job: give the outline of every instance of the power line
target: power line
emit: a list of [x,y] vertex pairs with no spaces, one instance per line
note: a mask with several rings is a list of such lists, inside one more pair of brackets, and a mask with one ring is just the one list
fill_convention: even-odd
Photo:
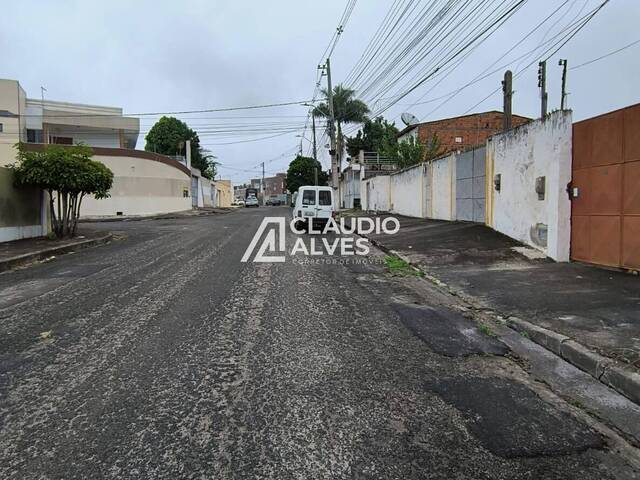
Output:
[[172,115],[182,114],[203,113],[223,112],[230,111],[246,110],[268,108],[284,106],[297,105],[308,103],[312,103],[316,100],[304,100],[300,101],[296,101],[247,106],[216,108],[196,110],[173,111],[159,112],[128,113],[118,114],[86,114],[82,113],[53,115],[47,114],[21,114],[20,117],[37,117],[48,118],[77,117],[81,118],[86,117],[132,117],[149,116]]
[[586,26],[589,22],[610,0],[606,0],[596,8],[591,15],[589,15],[582,25],[578,28],[556,49],[546,57],[543,61],[547,61],[554,55],[570,41],[580,30]]
[[639,43],[640,43],[640,39],[635,41],[620,48],[598,57],[583,63],[570,68],[569,70],[574,70],[580,68],[598,61],[618,53]]

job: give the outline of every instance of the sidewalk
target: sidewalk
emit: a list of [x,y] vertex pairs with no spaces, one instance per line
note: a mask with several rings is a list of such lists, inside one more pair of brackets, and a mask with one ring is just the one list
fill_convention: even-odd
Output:
[[[640,278],[626,273],[574,263],[556,263],[545,258],[536,258],[536,251],[482,225],[469,223],[419,219],[396,216],[402,225],[396,235],[367,235],[382,248],[397,254],[445,284],[452,290],[479,308],[491,309],[506,319],[511,317],[511,324],[534,340],[606,383],[608,364],[619,366],[633,375],[633,389],[639,388],[640,356]],[[583,357],[578,359],[566,358],[573,355]]]
[[225,214],[233,211],[238,207],[204,207],[202,208],[192,209],[176,212],[162,214],[127,216],[90,217],[82,217],[79,223],[110,222],[132,221],[153,220],[175,219],[198,216],[206,216],[220,214]]
[[88,247],[99,245],[108,242],[112,236],[109,232],[80,227],[78,235],[71,239],[54,240],[43,237],[31,238],[0,243],[0,272],[4,271],[29,263]]

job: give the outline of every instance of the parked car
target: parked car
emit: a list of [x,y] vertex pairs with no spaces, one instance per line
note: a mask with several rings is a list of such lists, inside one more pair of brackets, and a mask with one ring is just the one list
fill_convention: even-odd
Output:
[[250,195],[252,196],[248,196],[245,201],[245,207],[258,207],[259,205],[259,203],[257,197]]
[[241,199],[238,199],[237,202],[236,202],[238,206],[245,206],[245,200]]
[[300,219],[298,225],[306,222],[312,221],[315,228],[323,229],[326,223],[335,213],[335,207],[333,189],[327,186],[301,186],[298,190],[292,213],[293,218]]
[[280,206],[282,203],[280,199],[279,199],[277,195],[273,195],[269,197],[266,202],[266,205],[273,206]]

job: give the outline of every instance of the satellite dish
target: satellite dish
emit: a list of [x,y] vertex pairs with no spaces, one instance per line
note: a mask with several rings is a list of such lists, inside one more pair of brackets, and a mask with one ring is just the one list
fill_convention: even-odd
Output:
[[419,123],[419,121],[417,117],[412,114],[408,112],[405,112],[401,114],[401,119],[403,123],[407,126],[414,125],[418,123]]

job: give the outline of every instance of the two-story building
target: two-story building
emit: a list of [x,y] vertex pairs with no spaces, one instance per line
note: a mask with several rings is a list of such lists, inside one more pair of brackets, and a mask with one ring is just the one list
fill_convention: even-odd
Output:
[[0,80],[0,241],[44,235],[48,232],[48,201],[43,193],[36,190],[14,187],[12,172],[6,167],[16,161],[15,143],[23,142],[35,150],[44,148],[48,144],[70,145],[83,143],[93,147],[94,159],[103,163],[114,172],[114,180],[110,198],[99,200],[89,197],[83,200],[81,215],[85,217],[125,215],[146,215],[191,209],[190,189],[191,173],[187,165],[167,156],[135,149],[139,133],[139,122],[137,118],[124,115],[121,108],[99,106],[30,98],[17,80]]

